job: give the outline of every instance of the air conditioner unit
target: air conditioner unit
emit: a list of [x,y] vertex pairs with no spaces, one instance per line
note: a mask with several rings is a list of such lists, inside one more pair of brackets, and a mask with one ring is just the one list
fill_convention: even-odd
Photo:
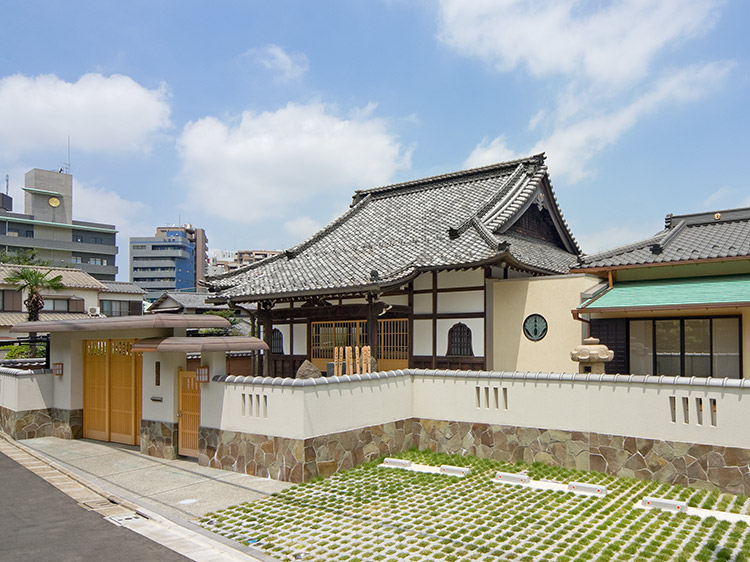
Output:
[[100,307],[88,307],[88,315],[93,317],[100,316]]

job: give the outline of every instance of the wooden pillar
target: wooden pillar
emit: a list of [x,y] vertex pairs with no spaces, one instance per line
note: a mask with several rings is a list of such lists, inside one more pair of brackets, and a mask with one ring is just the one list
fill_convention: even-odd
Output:
[[264,351],[263,360],[263,376],[271,376],[271,354],[272,332],[272,326],[270,310],[270,305],[266,303],[259,303],[257,311],[258,318],[261,329],[262,340],[268,345],[269,349]]
[[431,368],[436,370],[437,366],[437,311],[438,303],[438,272],[433,270],[432,275],[432,351]]
[[[371,349],[371,357],[378,360],[379,354],[378,346],[379,338],[379,328],[378,315],[381,308],[379,304],[377,295],[368,295],[367,316],[367,324],[368,344]],[[381,369],[379,365],[377,369]]]

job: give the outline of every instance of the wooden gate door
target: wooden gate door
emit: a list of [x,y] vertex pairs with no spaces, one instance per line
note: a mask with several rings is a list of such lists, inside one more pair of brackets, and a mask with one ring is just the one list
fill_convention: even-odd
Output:
[[110,340],[109,378],[110,382],[109,388],[110,400],[110,441],[126,444],[135,444],[136,431],[135,424],[136,407],[135,402],[135,367],[131,348],[133,344],[133,340]]
[[198,433],[200,422],[200,383],[196,382],[196,372],[179,369],[178,374],[179,386],[178,415],[179,419],[178,428],[178,454],[193,457],[198,457]]
[[83,437],[105,441],[109,441],[109,393],[108,389],[109,347],[107,340],[88,340],[84,342],[83,357],[84,361],[83,416]]
[[133,445],[139,442],[141,410],[141,390],[142,354],[134,354],[131,350],[134,340],[86,340],[84,344],[84,411],[83,415],[84,437],[105,441],[111,441]]

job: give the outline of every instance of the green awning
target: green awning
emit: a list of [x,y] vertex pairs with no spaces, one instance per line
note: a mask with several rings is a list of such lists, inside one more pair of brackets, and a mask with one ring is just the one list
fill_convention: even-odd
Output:
[[732,275],[725,276],[667,279],[618,283],[587,301],[577,308],[580,312],[591,311],[673,308],[703,308],[750,306],[750,275]]

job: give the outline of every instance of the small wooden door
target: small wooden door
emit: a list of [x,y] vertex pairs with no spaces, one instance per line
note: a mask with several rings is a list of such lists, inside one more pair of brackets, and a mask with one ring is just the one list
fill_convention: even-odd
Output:
[[133,344],[132,340],[110,340],[110,383],[109,387],[110,401],[110,441],[126,444],[135,444],[136,433],[135,424],[136,407],[135,402],[135,367],[132,355],[130,350]]
[[200,385],[197,381],[195,372],[178,369],[179,388],[178,411],[178,454],[193,457],[198,457],[198,432],[200,424]]

